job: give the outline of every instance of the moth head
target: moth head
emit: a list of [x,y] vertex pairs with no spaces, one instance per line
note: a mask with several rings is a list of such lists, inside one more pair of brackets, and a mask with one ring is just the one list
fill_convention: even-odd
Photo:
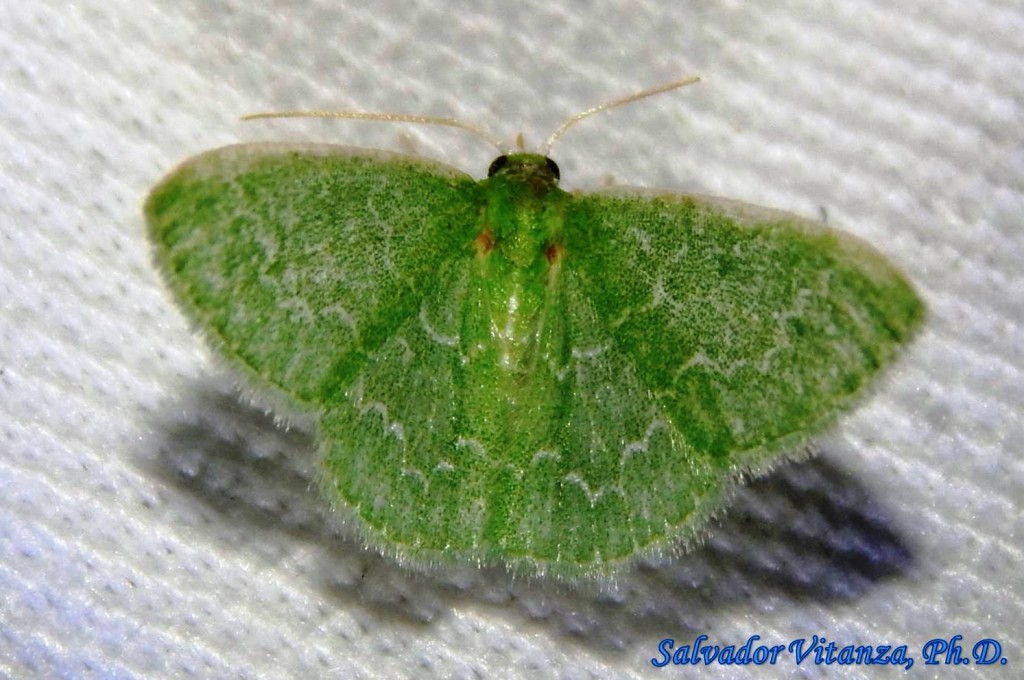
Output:
[[513,182],[520,182],[532,185],[547,186],[556,186],[561,175],[558,166],[552,159],[542,154],[528,153],[523,152],[506,154],[497,157],[491,164],[488,171],[488,178],[503,177]]

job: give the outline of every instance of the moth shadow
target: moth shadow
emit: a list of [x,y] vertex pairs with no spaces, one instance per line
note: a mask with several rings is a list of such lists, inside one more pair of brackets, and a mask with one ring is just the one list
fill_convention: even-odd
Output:
[[573,584],[514,574],[503,568],[448,567],[422,570],[403,566],[364,547],[356,531],[327,509],[315,484],[315,445],[308,433],[276,427],[271,417],[243,403],[233,391],[211,382],[195,384],[193,391],[159,417],[147,467],[200,504],[224,549],[253,551],[269,561],[293,562],[297,545],[315,558],[296,578],[312,578],[340,606],[361,607],[382,621],[397,626],[428,626],[457,607],[497,607],[520,618],[522,625],[544,627],[593,650],[611,654],[638,640],[653,641],[709,629],[724,609],[739,607],[761,609],[778,600],[851,601],[871,590],[877,582],[909,575],[915,563],[907,544],[891,526],[887,512],[857,479],[823,456],[788,464],[737,489],[728,510],[715,522],[705,543],[678,557],[642,560],[612,582]]

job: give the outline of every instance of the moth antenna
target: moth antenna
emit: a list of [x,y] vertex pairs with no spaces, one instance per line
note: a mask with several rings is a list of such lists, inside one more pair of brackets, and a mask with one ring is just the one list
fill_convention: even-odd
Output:
[[374,112],[306,110],[306,111],[258,112],[242,116],[242,120],[247,121],[261,119],[292,118],[332,118],[390,122],[400,122],[451,127],[463,130],[472,133],[485,140],[498,149],[501,154],[509,153],[508,147],[489,131],[481,127],[456,119],[448,117]]
[[627,104],[649,97],[699,82],[700,78],[696,76],[689,76],[684,78],[676,80],[657,86],[645,89],[638,92],[611,100],[574,115],[565,120],[548,138],[538,151],[540,154],[547,155],[556,140],[570,128],[582,120],[600,112]]

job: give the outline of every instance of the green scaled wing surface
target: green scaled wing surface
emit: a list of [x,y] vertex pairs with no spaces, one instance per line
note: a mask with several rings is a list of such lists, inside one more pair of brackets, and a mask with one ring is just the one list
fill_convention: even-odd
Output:
[[751,467],[766,455],[823,428],[893,357],[923,319],[923,306],[904,277],[875,250],[853,237],[787,213],[716,198],[629,191],[577,196],[566,218],[581,246],[571,265],[618,351],[629,358],[629,365],[689,447],[716,468]]
[[184,163],[152,192],[145,209],[158,261],[179,301],[230,362],[243,367],[258,387],[273,387],[289,406],[319,412],[343,399],[347,389],[404,320],[417,315],[425,292],[435,284],[437,270],[478,221],[481,202],[477,183],[466,175],[437,163],[375,151],[325,145],[237,145],[208,152]]
[[853,239],[787,214],[701,197],[641,193],[569,194],[558,188],[556,166],[543,156],[522,153],[499,158],[481,183],[439,164],[395,155],[335,147],[240,146],[214,151],[186,163],[154,190],[146,209],[159,260],[178,299],[228,360],[245,371],[252,383],[317,418],[323,488],[336,505],[356,515],[368,541],[411,561],[499,562],[569,576],[608,571],[633,556],[695,535],[721,505],[725,488],[744,472],[766,467],[826,427],[871,381],[922,321],[923,307],[906,280],[877,252]]

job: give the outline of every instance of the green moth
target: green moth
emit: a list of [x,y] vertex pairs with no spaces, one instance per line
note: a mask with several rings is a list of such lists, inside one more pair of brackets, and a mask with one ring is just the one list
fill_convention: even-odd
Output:
[[[495,563],[568,577],[608,573],[637,555],[657,552],[694,538],[722,506],[730,484],[798,452],[858,398],[922,323],[924,306],[906,279],[879,253],[856,239],[787,213],[696,195],[621,189],[591,193],[562,191],[557,166],[545,153],[504,152],[480,181],[438,162],[381,151],[326,145],[245,144],[217,149],[186,161],[151,192],[144,210],[159,264],[180,305],[223,357],[284,412],[315,418],[322,486],[331,503],[353,515],[370,545],[409,561]],[[558,131],[595,111],[686,83],[680,81],[579,114]],[[370,114],[338,114],[345,117],[412,118]]]

